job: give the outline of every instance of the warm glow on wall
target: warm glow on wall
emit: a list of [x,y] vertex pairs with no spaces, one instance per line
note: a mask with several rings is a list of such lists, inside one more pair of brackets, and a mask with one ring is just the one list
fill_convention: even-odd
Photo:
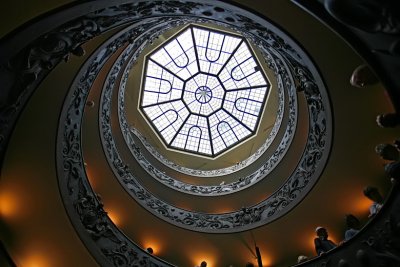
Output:
[[216,265],[219,263],[217,262],[218,256],[216,247],[212,243],[204,242],[207,240],[203,240],[198,243],[188,244],[188,248],[186,251],[186,255],[191,262],[190,266],[200,266],[201,262],[205,261],[206,263],[207,261],[207,267],[221,267]]
[[232,211],[232,208],[230,207],[220,207],[213,211],[215,213],[228,213]]
[[[271,256],[270,256],[266,254],[261,251],[261,255],[263,266],[264,267],[268,267],[273,266],[272,261],[272,260]],[[256,264],[255,266],[257,266]],[[256,261],[257,263],[257,260]]]
[[317,237],[316,234],[310,234],[309,239],[307,240],[309,240],[308,244],[308,248],[310,251],[314,251],[315,252],[314,238],[315,239]]
[[369,212],[369,208],[373,202],[369,199],[363,195],[354,200],[352,206],[352,211],[349,212],[352,213],[355,215],[359,215],[366,214]]
[[[268,267],[273,266],[272,259],[270,256],[265,253],[261,252],[261,256],[263,267]],[[258,266],[258,262],[256,257],[253,257],[253,259],[247,261],[253,263],[255,267]],[[242,264],[244,266],[247,262]]]
[[193,258],[193,266],[200,266],[200,265],[203,261],[207,262],[207,267],[218,267],[216,266],[215,266],[215,262],[212,257],[208,256],[210,255],[201,254],[203,255],[199,255]]
[[[313,255],[317,257],[314,243],[314,239],[317,238],[315,231],[313,231],[309,233],[308,244],[307,248],[314,253]],[[328,239],[332,241],[337,245],[339,245],[339,243],[345,238],[338,238],[334,233],[333,235],[329,228],[330,227],[328,227],[322,226],[327,229],[328,233]],[[304,255],[308,256],[307,254]],[[316,228],[315,226],[314,230]],[[343,234],[344,236],[344,233]]]
[[141,241],[140,243],[143,249],[144,250],[145,250],[150,247],[151,248],[153,249],[153,255],[160,256],[160,254],[162,254],[164,248],[166,247],[162,240],[162,237],[161,239],[159,238],[161,237],[154,233],[146,233],[141,237]]
[[144,242],[143,243],[143,249],[146,250],[147,248],[151,248],[153,249],[153,253],[151,254],[155,255],[159,254],[161,250],[161,246],[162,247],[159,242],[152,240],[148,240]]
[[13,217],[17,214],[18,210],[18,204],[16,195],[11,193],[12,192],[1,192],[0,195],[0,216],[5,218],[9,218]]
[[32,253],[34,254],[30,254],[24,259],[22,259],[22,266],[27,267],[48,267],[53,266],[49,261],[49,257],[43,254],[39,253]]
[[[307,249],[312,252],[315,253],[315,249],[314,240],[317,236],[315,230],[317,226],[318,225],[307,228],[307,229],[304,233],[303,237],[306,242],[307,239]],[[326,229],[328,230],[328,234],[330,235],[329,230],[330,229]],[[330,236],[329,237],[330,240]],[[303,252],[305,253],[307,252]],[[304,254],[306,255],[308,254]]]
[[115,225],[119,227],[120,225],[121,227],[121,217],[116,212],[112,210],[110,211],[111,210],[106,210],[107,214],[110,219]]
[[86,161],[84,165],[85,167],[85,171],[89,182],[91,186],[95,191],[96,189],[96,182],[94,178],[94,176],[91,171],[91,170],[86,163]]

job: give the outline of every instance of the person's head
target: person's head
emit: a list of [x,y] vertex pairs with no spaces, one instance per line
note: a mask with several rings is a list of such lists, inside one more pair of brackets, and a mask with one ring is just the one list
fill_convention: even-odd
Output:
[[383,202],[383,198],[380,194],[377,188],[375,187],[368,186],[364,188],[363,192],[366,197],[373,201],[378,203],[382,203]]
[[366,86],[371,85],[378,83],[379,80],[376,76],[367,65],[359,65],[353,72],[350,78],[350,84],[355,87],[362,88]]
[[202,261],[200,265],[200,267],[207,267],[207,262],[203,261]]
[[307,261],[308,259],[308,257],[303,255],[299,255],[301,256],[298,256],[297,263],[301,263]]
[[250,262],[247,262],[245,266],[246,267],[254,267],[254,264]]
[[317,236],[322,239],[326,239],[328,237],[328,233],[326,229],[324,227],[318,226],[315,231]]
[[389,177],[394,179],[398,181],[400,181],[400,162],[392,162],[390,163],[385,165],[384,169],[387,174]]
[[380,144],[375,147],[375,152],[384,159],[387,160],[392,160],[394,161],[399,159],[399,152],[395,146],[390,144]]
[[351,214],[347,214],[345,217],[347,227],[350,228],[354,229],[358,229],[360,225],[360,221],[353,215]]
[[395,140],[394,141],[393,143],[395,147],[399,150],[400,150],[400,138],[399,138]]
[[378,126],[383,127],[385,128],[390,127],[390,128],[395,127],[400,124],[400,115],[393,113],[389,113],[385,114],[381,114],[377,116],[376,121],[378,125]]
[[79,57],[85,55],[85,50],[80,46],[78,46],[72,50],[71,53],[74,55]]

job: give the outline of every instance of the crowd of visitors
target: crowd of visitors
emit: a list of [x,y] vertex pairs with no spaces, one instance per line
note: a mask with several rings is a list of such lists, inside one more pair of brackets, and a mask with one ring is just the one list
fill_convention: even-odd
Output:
[[[346,230],[344,233],[343,239],[338,245],[329,239],[328,231],[325,227],[319,226],[315,229],[316,237],[314,243],[316,254],[319,256],[341,245],[350,240],[360,232],[361,224],[358,218],[351,214],[345,215]],[[400,179],[400,138],[395,140],[394,140],[392,144],[380,144],[375,147],[375,152],[385,161],[384,170],[391,180],[392,183],[397,183]],[[373,85],[379,82],[373,71],[371,71],[367,65],[361,65],[355,69],[350,78],[350,85],[360,88],[370,85]],[[368,218],[371,218],[377,215],[383,206],[384,199],[377,188],[372,186],[366,186],[363,191],[365,197],[372,201],[372,203],[369,208],[369,213]],[[400,126],[400,115],[397,113],[388,113],[378,115],[376,119],[377,125],[384,128],[392,128]],[[308,261],[310,258],[304,255],[300,255],[297,260],[298,264]]]

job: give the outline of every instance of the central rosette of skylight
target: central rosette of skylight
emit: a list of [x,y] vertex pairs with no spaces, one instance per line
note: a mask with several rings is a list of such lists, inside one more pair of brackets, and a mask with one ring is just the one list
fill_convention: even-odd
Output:
[[190,25],[168,40],[145,58],[146,64],[143,78],[140,108],[154,129],[161,138],[167,147],[192,153],[213,157],[240,143],[256,133],[270,86],[266,77],[247,41],[243,36],[195,25]]
[[224,89],[220,83],[217,77],[201,73],[199,73],[190,79],[186,82],[184,91],[183,96],[183,100],[191,112],[200,115],[206,116],[221,108],[223,101],[225,93]]

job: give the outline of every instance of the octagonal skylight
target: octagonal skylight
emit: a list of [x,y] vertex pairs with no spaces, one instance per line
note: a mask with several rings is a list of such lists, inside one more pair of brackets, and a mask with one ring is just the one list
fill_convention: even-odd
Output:
[[164,142],[167,147],[192,153],[213,157],[242,142],[256,132],[264,106],[270,86],[268,81],[246,39],[241,36],[197,25],[189,25],[145,58],[145,67],[141,92],[140,108],[154,129]]

